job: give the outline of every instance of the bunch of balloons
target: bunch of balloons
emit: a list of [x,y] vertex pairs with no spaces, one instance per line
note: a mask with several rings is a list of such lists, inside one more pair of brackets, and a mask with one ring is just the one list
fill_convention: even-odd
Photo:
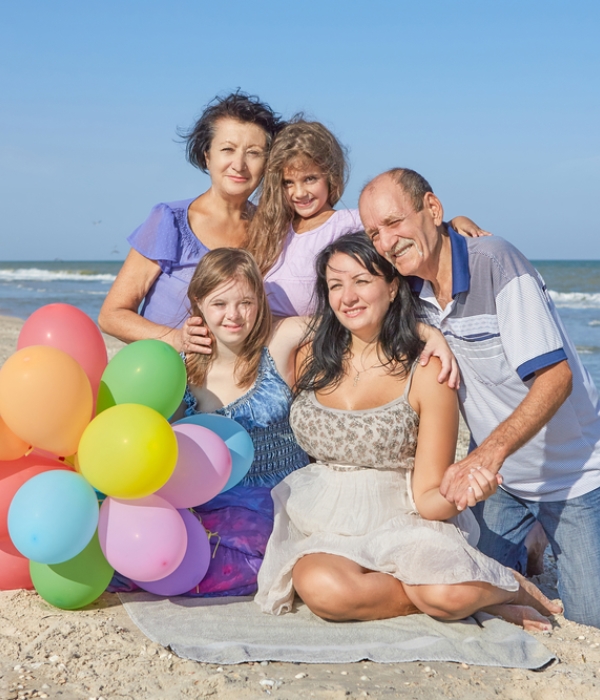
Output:
[[187,509],[202,504],[241,481],[253,461],[251,437],[235,422],[217,415],[196,415],[170,425],[168,420],[180,405],[186,386],[186,369],[176,350],[160,340],[142,340],[125,347],[108,363],[103,338],[93,321],[77,308],[63,304],[51,304],[38,310],[24,323],[16,351],[0,369],[0,589],[33,586],[44,599],[60,608],[73,609],[88,605],[104,591],[116,570],[144,588],[160,595],[178,595],[191,589],[203,579],[211,560],[208,537],[200,521]]

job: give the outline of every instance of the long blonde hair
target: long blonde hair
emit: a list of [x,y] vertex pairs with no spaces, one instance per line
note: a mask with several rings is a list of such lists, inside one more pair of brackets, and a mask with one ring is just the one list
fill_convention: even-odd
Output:
[[281,254],[286,235],[294,217],[294,211],[287,198],[283,185],[283,171],[295,160],[310,160],[326,175],[329,188],[329,203],[332,207],[341,199],[348,177],[348,167],[344,148],[327,128],[318,122],[312,122],[296,117],[281,130],[274,140],[266,167],[257,209],[249,225],[247,248],[254,256],[262,274],[266,274]]
[[[244,343],[242,351],[236,361],[234,369],[234,380],[238,386],[244,388],[252,385],[257,376],[263,347],[267,344],[271,335],[272,318],[260,272],[252,255],[245,250],[236,248],[219,248],[209,252],[199,261],[188,288],[188,296],[192,312],[204,319],[199,305],[209,294],[229,280],[246,281],[256,296],[258,304],[258,312],[255,324]],[[211,355],[196,353],[186,356],[186,366],[189,383],[199,386],[204,384],[211,365],[218,352],[217,345],[213,342]]]

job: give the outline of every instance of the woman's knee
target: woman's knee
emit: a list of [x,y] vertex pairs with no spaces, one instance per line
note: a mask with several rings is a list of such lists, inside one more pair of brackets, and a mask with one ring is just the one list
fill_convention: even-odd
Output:
[[303,562],[302,566],[296,565],[293,571],[292,578],[294,588],[302,600],[315,614],[326,619],[336,620],[347,619],[347,614],[353,609],[352,596],[353,587],[348,577],[329,567],[308,564],[310,562]]
[[457,585],[431,585],[410,587],[407,593],[415,606],[424,613],[441,620],[448,621],[462,619],[470,614],[476,605],[479,594],[476,589],[465,585],[455,584]]

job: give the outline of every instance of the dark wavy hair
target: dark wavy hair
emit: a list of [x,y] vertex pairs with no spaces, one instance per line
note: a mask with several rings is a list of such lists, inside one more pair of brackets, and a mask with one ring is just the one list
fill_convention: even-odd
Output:
[[348,255],[361,264],[370,274],[382,277],[389,283],[398,278],[399,288],[383,320],[377,343],[377,351],[381,362],[390,368],[391,375],[408,374],[414,362],[419,356],[424,344],[417,331],[416,302],[405,278],[401,277],[393,265],[377,253],[368,236],[362,231],[342,236],[322,250],[315,263],[317,277],[315,290],[316,310],[310,323],[304,342],[312,345],[311,350],[301,366],[295,388],[296,392],[307,390],[315,391],[335,387],[345,375],[349,358],[351,334],[339,321],[329,303],[329,293],[327,281],[327,267],[332,256],[337,253]]
[[272,141],[284,124],[280,116],[273,111],[266,103],[261,102],[257,96],[250,95],[238,89],[234,92],[224,97],[215,97],[205,108],[200,117],[189,130],[179,130],[178,134],[186,144],[186,157],[191,164],[204,172],[208,172],[205,154],[210,148],[214,135],[216,123],[221,119],[228,118],[235,119],[241,122],[256,124],[265,132],[267,139],[267,151]]

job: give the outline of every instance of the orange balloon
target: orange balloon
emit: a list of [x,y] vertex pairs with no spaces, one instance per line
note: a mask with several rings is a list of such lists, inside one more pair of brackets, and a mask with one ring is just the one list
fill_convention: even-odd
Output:
[[10,430],[0,415],[0,460],[14,460],[19,458],[26,454],[31,447],[29,443],[21,439]]
[[90,382],[81,366],[66,353],[53,347],[41,346],[31,346],[19,350],[6,360],[0,371],[0,414],[12,432],[29,444],[57,455],[70,455],[76,452],[81,435],[91,419],[93,406]]

